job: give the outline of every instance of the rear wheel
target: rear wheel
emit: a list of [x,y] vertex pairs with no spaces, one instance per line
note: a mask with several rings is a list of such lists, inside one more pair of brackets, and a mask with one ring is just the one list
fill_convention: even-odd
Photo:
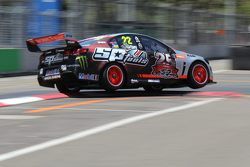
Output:
[[200,88],[205,86],[207,83],[209,79],[209,75],[207,65],[202,62],[197,62],[193,64],[192,64],[189,70],[188,77],[188,83],[189,87],[193,88],[194,89]]
[[103,73],[102,79],[102,83],[101,83],[103,88],[108,91],[114,91],[122,87],[125,82],[125,77],[124,72],[121,66],[117,64],[109,64],[105,69]]
[[159,85],[146,85],[148,86],[143,86],[144,90],[148,92],[161,92],[163,90],[163,86]]
[[56,82],[56,86],[59,92],[61,93],[68,94],[69,95],[78,93],[80,90],[80,88],[76,86],[70,86],[62,82],[58,82],[57,84]]

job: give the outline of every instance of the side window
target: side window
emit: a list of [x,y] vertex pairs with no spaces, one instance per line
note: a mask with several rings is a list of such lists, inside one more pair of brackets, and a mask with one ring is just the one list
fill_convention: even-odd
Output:
[[119,46],[116,38],[112,38],[109,42],[110,47],[113,48],[119,48]]
[[122,35],[117,37],[116,38],[117,42],[120,48],[129,49],[137,49],[137,45],[135,41],[136,40],[134,40],[132,35]]
[[143,47],[146,52],[154,52],[151,47],[151,43],[152,43],[151,39],[146,37],[140,37]]
[[164,53],[168,53],[167,47],[161,43],[153,39],[147,37],[143,37],[143,35],[141,38],[142,44],[145,50],[145,51],[150,52],[157,52]]
[[153,40],[152,41],[152,46],[151,44],[152,49],[156,52],[164,53],[168,53],[166,46],[165,46],[157,41]]

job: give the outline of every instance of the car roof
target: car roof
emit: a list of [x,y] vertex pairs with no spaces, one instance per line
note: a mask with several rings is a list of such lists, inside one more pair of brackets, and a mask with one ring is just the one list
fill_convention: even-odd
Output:
[[167,46],[168,45],[158,39],[155,38],[148,35],[137,33],[133,33],[126,32],[122,33],[117,33],[105,34],[101,35],[88,38],[86,38],[78,41],[81,42],[88,40],[92,40],[91,39],[100,41],[102,40],[107,41],[112,38],[115,37],[122,35],[137,35],[147,37],[155,40],[161,43],[162,43],[162,44]]
[[137,35],[144,36],[155,39],[155,38],[152,37],[144,34],[136,33],[132,33],[127,32],[123,33],[119,33],[109,34],[107,35],[114,36],[127,35]]
[[128,32],[124,33],[119,33],[105,34],[92,37],[88,38],[86,38],[78,41],[90,40],[93,39],[99,40],[106,39],[110,39],[110,38],[122,35],[138,35],[148,37],[159,41],[159,40],[150,36],[143,34],[135,33],[131,33]]

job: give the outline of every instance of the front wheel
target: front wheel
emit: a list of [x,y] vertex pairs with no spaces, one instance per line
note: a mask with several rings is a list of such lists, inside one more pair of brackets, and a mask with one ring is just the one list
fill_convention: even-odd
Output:
[[101,84],[104,89],[108,91],[114,91],[122,87],[125,82],[125,77],[124,72],[121,66],[117,64],[109,64],[105,69],[102,76],[102,80]]
[[192,64],[189,70],[188,75],[188,83],[189,87],[193,88],[194,89],[201,88],[205,86],[208,82],[209,78],[209,75],[207,65],[202,62],[197,62],[193,64]]

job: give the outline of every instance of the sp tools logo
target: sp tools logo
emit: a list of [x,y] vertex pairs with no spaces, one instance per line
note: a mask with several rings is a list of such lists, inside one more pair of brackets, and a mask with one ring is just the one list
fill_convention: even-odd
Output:
[[78,61],[80,65],[81,68],[85,70],[87,68],[88,68],[87,56],[80,56],[76,58],[76,61]]
[[45,59],[44,63],[50,65],[53,63],[62,62],[63,60],[63,55],[58,53],[57,55],[47,56]]

